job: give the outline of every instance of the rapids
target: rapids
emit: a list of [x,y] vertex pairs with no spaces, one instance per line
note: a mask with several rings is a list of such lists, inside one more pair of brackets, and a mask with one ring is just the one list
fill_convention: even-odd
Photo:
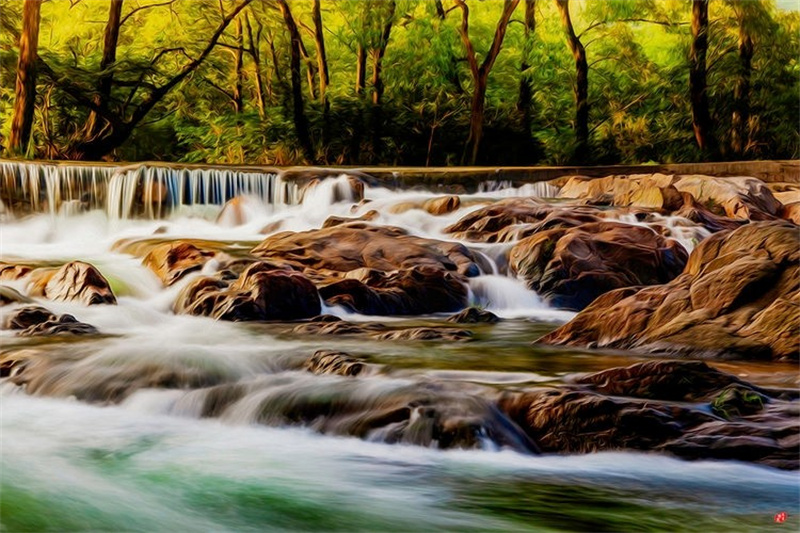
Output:
[[[119,305],[89,306],[36,299],[50,310],[96,326],[103,335],[84,338],[25,338],[0,330],[1,351],[23,359],[37,353],[38,379],[22,387],[0,382],[1,420],[0,529],[9,531],[120,530],[497,530],[752,530],[766,526],[776,512],[795,510],[800,497],[797,474],[737,463],[685,462],[653,454],[608,453],[580,456],[537,456],[536,446],[486,400],[503,388],[562,382],[567,375],[645,360],[635,355],[531,347],[530,342],[575,314],[551,308],[509,272],[504,257],[511,243],[464,243],[481,258],[481,275],[469,279],[469,303],[508,319],[496,324],[475,324],[471,343],[387,342],[371,338],[297,336],[284,324],[232,323],[172,313],[172,304],[180,291],[199,275],[215,272],[215,260],[166,289],[140,259],[116,251],[119,242],[141,239],[204,239],[247,251],[273,232],[318,229],[330,217],[358,217],[374,210],[370,223],[397,226],[416,236],[453,240],[445,228],[495,198],[557,195],[553,186],[490,181],[459,195],[460,207],[439,217],[414,206],[442,194],[438,191],[389,189],[368,181],[361,202],[353,194],[346,175],[331,175],[311,187],[279,172],[144,166],[119,168],[0,162],[2,193],[0,259],[53,266],[77,259],[93,264],[109,280]],[[345,351],[365,360],[369,370],[356,378],[305,372],[303,363],[319,348]],[[729,370],[765,386],[796,386],[790,365],[763,366],[728,363]],[[445,316],[366,317],[333,305],[322,310],[353,322],[381,322],[391,327],[442,326]],[[433,415],[456,425],[476,430],[468,450],[445,450],[446,439],[429,420]],[[656,221],[689,250],[707,231],[684,219],[663,216]],[[414,408],[408,421],[392,422],[393,412]],[[222,208],[231,198],[238,198],[235,213]],[[3,282],[24,292],[22,282]],[[632,217],[623,222],[646,224]]]

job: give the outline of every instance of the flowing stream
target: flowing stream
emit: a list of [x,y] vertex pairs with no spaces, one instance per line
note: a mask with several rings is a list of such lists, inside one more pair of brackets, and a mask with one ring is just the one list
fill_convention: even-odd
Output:
[[[248,250],[271,233],[319,228],[329,216],[357,217],[376,210],[372,223],[398,226],[415,235],[452,241],[443,229],[492,199],[514,196],[554,196],[553,187],[487,181],[474,192],[460,195],[461,208],[439,216],[409,206],[439,195],[425,190],[392,190],[368,184],[361,204],[352,195],[346,177],[333,175],[307,189],[278,173],[151,167],[78,167],[0,162],[3,196],[0,259],[50,266],[78,259],[94,264],[111,283],[119,305],[88,306],[37,299],[38,304],[96,326],[102,336],[25,338],[0,330],[4,354],[44,353],[52,367],[35,395],[0,379],[0,531],[95,531],[434,530],[749,531],[770,528],[775,512],[796,513],[800,496],[797,474],[734,462],[685,462],[652,453],[603,453],[579,456],[539,455],[480,398],[502,388],[559,383],[569,374],[631,364],[645,357],[531,346],[531,341],[574,316],[550,307],[512,275],[501,259],[509,244],[467,244],[483,258],[482,274],[469,280],[470,302],[507,319],[499,323],[475,325],[471,343],[391,342],[368,339],[293,335],[285,324],[232,323],[174,314],[170,308],[179,290],[201,273],[195,273],[168,288],[137,258],[113,250],[124,239],[205,239]],[[440,450],[421,418],[400,434],[390,424],[377,430],[358,430],[377,413],[413,402],[461,419],[480,420],[480,438],[471,449]],[[303,371],[303,362],[318,349],[341,350],[366,359],[374,370],[357,377],[319,376]],[[796,386],[795,370],[786,367],[733,362],[726,369],[759,384]],[[409,326],[442,325],[446,316],[364,317],[335,306],[323,311],[353,321]],[[683,220],[663,220],[674,238],[690,249],[702,231]],[[222,203],[238,197],[237,211],[222,210]],[[331,405],[348,406],[339,417],[330,414]],[[21,282],[2,282],[24,291]],[[211,260],[203,272],[215,271]]]

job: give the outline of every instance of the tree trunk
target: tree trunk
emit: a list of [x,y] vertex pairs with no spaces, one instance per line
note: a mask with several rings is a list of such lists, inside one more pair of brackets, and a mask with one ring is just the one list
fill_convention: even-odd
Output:
[[748,139],[748,127],[750,111],[749,97],[750,89],[750,81],[752,68],[753,42],[745,24],[744,15],[740,15],[739,28],[739,69],[734,92],[734,107],[732,117],[731,148],[733,153],[738,156],[742,156],[747,149]]
[[363,95],[365,86],[366,72],[366,61],[367,55],[366,50],[363,44],[359,44],[357,51],[356,80],[355,87],[356,95]]
[[14,109],[8,148],[11,153],[21,154],[26,152],[31,135],[33,122],[36,93],[37,58],[41,0],[29,0],[24,3],[23,11],[22,32],[19,42],[19,57],[17,66]]
[[[103,54],[100,66],[101,74],[98,85],[98,91],[94,98],[95,105],[107,110],[113,81],[113,72],[105,72],[116,62],[116,54],[121,21],[121,16],[123,4],[123,0],[111,0],[109,7],[109,13],[104,35]],[[85,133],[86,138],[91,139],[97,137],[108,124],[95,111],[91,111],[86,124]]]
[[712,130],[706,80],[707,73],[706,66],[706,59],[708,47],[708,0],[693,0],[691,30],[693,38],[690,51],[690,70],[689,83],[692,111],[693,129],[699,148],[712,157],[716,150],[715,141]]
[[469,165],[475,165],[477,161],[482,134],[485,111],[485,97],[488,84],[488,75],[479,77],[475,82],[471,106],[470,125],[470,130],[466,145],[466,150],[469,150]]
[[379,107],[384,90],[383,82],[381,76],[382,62],[389,40],[393,24],[396,5],[395,0],[390,0],[388,4],[389,8],[388,15],[383,28],[380,41],[378,48],[372,51],[372,84],[373,88],[372,99],[372,104]]
[[520,0],[505,0],[502,15],[497,25],[491,46],[482,63],[478,65],[475,50],[469,36],[469,10],[464,0],[455,0],[456,6],[462,10],[462,19],[459,32],[466,51],[467,58],[474,83],[470,122],[470,129],[462,159],[462,164],[466,162],[471,165],[476,164],[478,158],[483,126],[485,107],[485,97],[488,84],[488,77],[500,51],[510,19]]
[[302,94],[301,65],[301,53],[302,41],[297,27],[286,0],[278,0],[291,41],[291,89],[293,100],[293,115],[296,133],[305,157],[311,163],[314,159],[308,121],[304,109],[304,102]]
[[535,16],[535,8],[536,0],[525,0],[524,37],[523,55],[520,68],[521,70],[518,101],[517,104],[517,109],[522,115],[523,131],[526,139],[530,137],[532,124],[532,114],[533,88],[532,75],[528,71],[530,68],[529,57],[532,52],[536,21]]
[[559,10],[563,27],[567,37],[567,42],[575,60],[576,78],[574,89],[576,108],[575,123],[576,143],[574,161],[582,163],[591,159],[590,155],[588,122],[589,114],[588,89],[588,66],[585,49],[580,40],[575,33],[571,20],[569,9],[569,0],[556,0],[556,4]]
[[314,32],[317,55],[319,76],[319,97],[325,102],[327,102],[326,92],[329,84],[329,73],[325,45],[320,0],[314,0],[312,15],[315,30]]
[[238,114],[242,112],[244,107],[243,92],[243,61],[244,51],[243,34],[241,18],[236,18],[235,25],[236,49],[234,52],[234,83],[232,93],[234,112]]
[[254,79],[257,98],[257,103],[259,115],[262,120],[265,118],[266,110],[266,96],[264,87],[262,70],[260,49],[260,45],[262,28],[260,24],[256,33],[256,38],[254,38],[249,16],[245,15],[245,22],[248,35],[249,47],[248,51],[253,61],[254,67]]

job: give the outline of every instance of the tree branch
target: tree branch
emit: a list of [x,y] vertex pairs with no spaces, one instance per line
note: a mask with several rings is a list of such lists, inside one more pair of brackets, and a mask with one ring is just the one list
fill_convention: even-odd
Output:
[[168,1],[160,3],[151,4],[139,7],[134,9],[122,18],[120,22],[120,26],[124,25],[127,20],[135,13],[147,9],[157,7],[165,6],[173,4],[177,0],[168,0]]

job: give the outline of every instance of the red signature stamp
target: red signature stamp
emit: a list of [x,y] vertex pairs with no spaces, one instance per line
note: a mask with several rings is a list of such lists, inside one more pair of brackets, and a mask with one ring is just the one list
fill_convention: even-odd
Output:
[[787,513],[785,512],[780,512],[774,515],[774,522],[777,523],[783,523],[786,521],[787,517]]

